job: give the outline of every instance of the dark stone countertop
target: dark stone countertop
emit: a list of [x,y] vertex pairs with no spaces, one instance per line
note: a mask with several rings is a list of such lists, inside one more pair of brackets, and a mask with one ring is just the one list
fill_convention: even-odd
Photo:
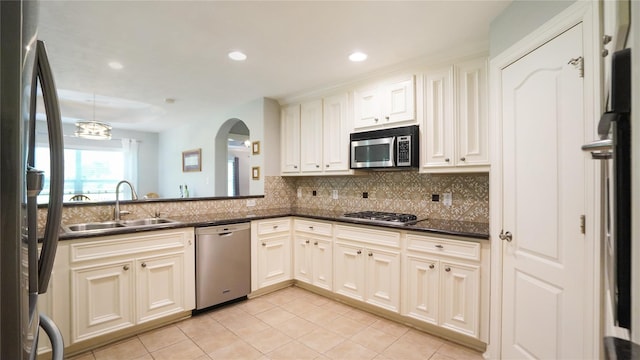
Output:
[[295,216],[319,220],[332,221],[394,229],[465,237],[473,239],[489,240],[489,224],[454,220],[429,219],[425,216],[418,215],[419,221],[412,225],[392,224],[378,224],[352,218],[345,218],[342,211],[337,211],[297,208],[284,208],[282,209],[252,210],[243,212],[203,214],[195,215],[173,216],[167,217],[178,222],[158,225],[151,227],[137,227],[111,229],[107,232],[82,232],[74,233],[60,232],[60,240],[68,240],[91,237],[131,233],[164,229],[191,227],[202,227],[246,222],[264,219],[288,216]]

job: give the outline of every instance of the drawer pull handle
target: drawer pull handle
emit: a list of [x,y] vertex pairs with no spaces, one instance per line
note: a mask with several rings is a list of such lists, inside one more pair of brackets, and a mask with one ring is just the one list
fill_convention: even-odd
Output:
[[309,229],[312,230],[315,228],[313,226],[309,226]]
[[435,245],[436,248],[443,249],[444,248],[443,245],[437,244],[439,245]]
[[434,269],[435,267],[435,265],[434,264],[430,264],[429,267],[430,269]]
[[273,229],[277,229],[278,227],[278,225],[274,225],[273,228]]
[[313,245],[316,245],[317,247],[318,243],[317,241],[313,243],[315,244]]
[[146,266],[148,265],[144,262],[140,265],[144,268],[148,267]]
[[446,272],[450,272],[451,270],[451,268],[450,267],[446,267],[445,270]]
[[128,271],[129,270],[129,266],[128,265],[124,265],[123,268],[123,270]]

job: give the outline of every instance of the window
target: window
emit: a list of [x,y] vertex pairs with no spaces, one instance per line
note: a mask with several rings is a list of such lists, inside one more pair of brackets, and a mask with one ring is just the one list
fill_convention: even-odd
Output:
[[[64,194],[63,198],[65,202],[70,200],[72,196],[81,194],[86,196],[91,201],[115,200],[115,188],[118,182],[124,178],[125,161],[122,149],[96,149],[66,148],[64,152],[65,170]],[[45,181],[43,190],[38,197],[38,203],[47,203],[49,196],[49,176],[50,172],[49,151],[48,147],[37,146],[35,168],[45,171]]]

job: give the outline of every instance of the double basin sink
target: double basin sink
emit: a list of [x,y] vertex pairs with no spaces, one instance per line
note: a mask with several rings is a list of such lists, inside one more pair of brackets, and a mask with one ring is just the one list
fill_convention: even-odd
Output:
[[130,228],[157,227],[155,226],[166,224],[174,224],[179,222],[174,220],[163,218],[147,218],[143,219],[111,221],[86,223],[63,226],[63,230],[68,233],[72,233],[89,232],[93,233],[98,232],[107,232],[115,229]]

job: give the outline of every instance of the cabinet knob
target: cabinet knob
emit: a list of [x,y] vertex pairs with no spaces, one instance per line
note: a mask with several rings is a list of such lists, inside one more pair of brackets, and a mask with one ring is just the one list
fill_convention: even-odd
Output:
[[387,116],[385,118],[388,122],[390,118],[391,117]]
[[264,247],[266,246],[266,243],[264,242],[263,241],[261,245]]
[[446,267],[445,270],[446,272],[450,272],[451,270],[451,268],[450,267]]
[[361,250],[357,250],[357,254],[359,255],[363,252]]
[[318,243],[317,241],[313,243],[315,244],[313,245],[316,245],[317,247]]
[[123,268],[123,270],[128,271],[129,270],[129,266],[128,265],[124,265]]
[[445,158],[445,162],[450,162],[450,159],[449,158]]
[[277,229],[278,227],[278,225],[274,225],[273,228],[273,229]]
[[378,118],[374,118],[374,121],[377,122],[380,120]]
[[429,267],[430,269],[434,269],[435,267],[435,265],[434,264],[430,264]]
[[299,167],[296,165],[294,165],[294,169],[297,169]]
[[305,243],[308,244],[311,242],[308,240],[306,240]]
[[461,161],[466,161],[466,158],[465,157],[461,157],[460,160]]
[[372,251],[371,253],[370,251],[368,254],[369,257],[372,257],[373,255]]
[[147,265],[144,261],[141,265],[141,267],[146,268],[147,266]]
[[309,229],[312,230],[315,228],[313,226],[309,226]]
[[328,164],[326,164],[326,168],[329,168],[331,166]]
[[443,245],[437,244],[439,245],[435,245],[436,248],[443,249],[444,248]]
[[320,168],[320,165],[316,164],[316,168]]

